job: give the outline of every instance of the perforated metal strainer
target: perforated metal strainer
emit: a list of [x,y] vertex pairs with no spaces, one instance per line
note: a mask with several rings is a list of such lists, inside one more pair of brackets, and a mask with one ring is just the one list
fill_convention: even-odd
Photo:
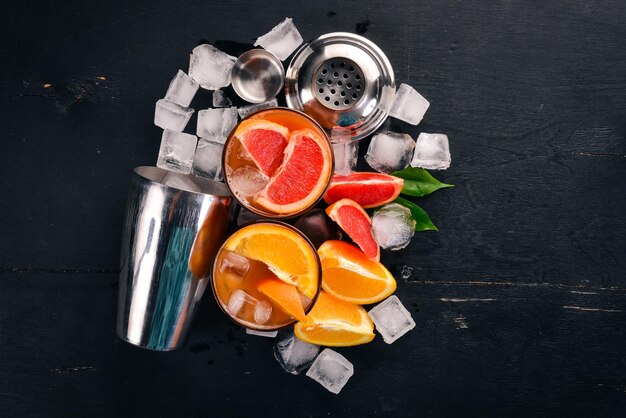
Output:
[[393,69],[386,56],[374,43],[363,37],[354,34],[337,32],[323,35],[300,48],[294,56],[286,72],[285,89],[287,103],[289,107],[306,112],[328,131],[332,141],[363,138],[375,131],[385,120],[393,102],[395,91],[395,85]]

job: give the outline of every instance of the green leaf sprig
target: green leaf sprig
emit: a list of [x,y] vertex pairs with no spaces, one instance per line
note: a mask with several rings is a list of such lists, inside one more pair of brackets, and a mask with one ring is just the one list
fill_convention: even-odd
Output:
[[453,187],[455,185],[443,183],[433,177],[429,172],[424,169],[415,167],[409,167],[407,168],[393,173],[391,175],[404,179],[404,184],[401,193],[410,196],[420,197],[428,195],[439,189]]

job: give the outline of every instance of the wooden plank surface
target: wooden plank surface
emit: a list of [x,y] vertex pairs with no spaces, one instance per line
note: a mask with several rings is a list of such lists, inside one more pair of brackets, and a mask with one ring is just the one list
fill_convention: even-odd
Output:
[[[626,4],[616,1],[536,2],[532,1],[482,2],[321,1],[313,3],[249,2],[159,2],[30,3],[13,2],[0,17],[0,44],[4,65],[0,67],[3,161],[0,165],[0,183],[4,196],[0,203],[0,405],[5,416],[295,416],[621,416],[626,406],[626,254]],[[368,346],[339,350],[355,364],[355,375],[338,397],[325,392],[310,379],[284,374],[271,355],[271,341],[247,336],[221,314],[210,297],[205,298],[186,348],[176,353],[155,353],[136,349],[116,338],[114,328],[119,248],[124,204],[132,167],[155,163],[161,131],[152,124],[154,105],[178,68],[186,69],[188,52],[199,42],[233,41],[246,46],[286,16],[292,17],[306,40],[331,31],[359,32],[379,44],[393,64],[397,81],[411,84],[432,102],[425,119],[417,128],[392,120],[388,128],[409,133],[440,132],[449,134],[453,159],[451,168],[436,177],[457,186],[419,200],[442,232],[417,234],[410,246],[401,252],[384,252],[382,258],[399,280],[397,296],[411,309],[418,327],[390,347],[378,340]],[[193,105],[198,109],[209,105],[211,96],[201,91]]]

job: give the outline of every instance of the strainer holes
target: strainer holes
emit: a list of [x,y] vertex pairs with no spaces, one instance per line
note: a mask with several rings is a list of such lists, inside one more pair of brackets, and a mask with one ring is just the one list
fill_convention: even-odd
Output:
[[344,73],[343,76],[344,79],[347,79],[349,77],[347,73]]
[[352,83],[347,83],[346,85],[348,89],[351,89],[352,87]]
[[350,72],[354,72],[354,67],[352,66],[350,66],[349,69]]
[[324,69],[320,72],[325,75],[326,73],[327,75],[327,70],[325,69]]
[[327,80],[327,84],[330,85],[332,85],[332,81],[331,80]]
[[318,83],[321,84],[322,84],[324,80],[321,78],[319,80],[318,78]]
[[319,91],[319,93],[324,93],[324,89],[322,88],[320,88]]
[[341,68],[345,67],[345,63],[343,62],[341,62],[340,65],[340,67],[343,67]]
[[327,96],[323,99],[328,102],[329,100],[330,102],[330,97]]
[[340,94],[340,96],[345,97],[346,95],[347,94],[343,91],[341,91]]
[[353,95],[352,93],[352,98],[355,99],[359,96],[355,93]]
[[344,99],[344,104],[347,105],[351,102],[347,99],[345,101]]
[[331,63],[330,66],[330,68],[335,68],[336,64],[335,66],[335,63]]
[[357,91],[360,91],[362,87],[360,86],[362,85],[357,85],[356,88]]
[[339,75],[339,73],[338,72],[334,72],[333,75],[336,79]]
[[343,85],[342,84],[342,81],[338,81],[337,84],[339,86]]
[[356,80],[360,80],[360,75],[358,74],[356,74],[355,77]]
[[337,102],[336,100],[334,103],[335,106],[338,106],[339,104],[338,100]]
[[335,89],[331,89],[330,92],[331,94],[335,94],[336,90],[335,92]]

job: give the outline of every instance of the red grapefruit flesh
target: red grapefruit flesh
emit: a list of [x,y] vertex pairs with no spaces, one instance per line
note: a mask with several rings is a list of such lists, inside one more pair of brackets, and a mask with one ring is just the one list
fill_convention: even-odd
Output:
[[289,145],[285,148],[283,164],[264,189],[259,194],[255,202],[265,209],[277,214],[295,213],[313,204],[321,195],[324,191],[331,171],[331,160],[330,147],[325,139],[310,129],[302,129],[292,133],[289,139]]
[[241,144],[257,167],[264,174],[271,177],[283,161],[283,157],[284,151],[288,144],[287,138],[289,131],[286,127],[269,121],[251,119],[242,121],[239,125],[234,135],[238,138]]
[[356,202],[364,208],[371,208],[381,206],[394,200],[400,193],[403,187],[404,179],[382,173],[356,172],[349,175],[335,175],[332,179],[328,189],[324,196],[324,200],[328,203],[331,204],[344,198],[348,198]]
[[363,208],[357,203],[350,199],[344,198],[334,203],[327,208],[326,211],[330,218],[336,222],[361,249],[371,260],[379,261],[380,255],[380,249],[373,236],[371,230],[371,220]]

